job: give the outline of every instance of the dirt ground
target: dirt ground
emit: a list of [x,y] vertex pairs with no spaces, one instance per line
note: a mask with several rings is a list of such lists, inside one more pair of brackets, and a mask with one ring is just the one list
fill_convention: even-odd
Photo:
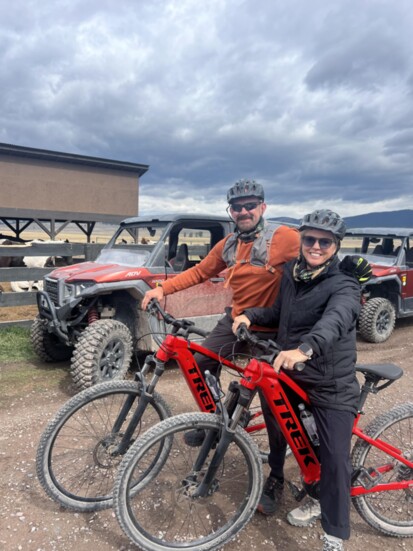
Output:
[[[67,364],[49,365],[34,361],[27,363],[8,363],[2,366],[0,372],[0,486],[1,490],[0,513],[0,548],[9,551],[88,551],[92,549],[126,551],[136,549],[122,532],[111,510],[90,514],[73,513],[62,509],[45,495],[36,478],[35,471],[35,455],[40,436],[46,425],[60,407],[72,394]],[[320,539],[322,532],[320,524],[307,528],[295,528],[286,523],[286,513],[297,504],[287,490],[282,507],[275,517],[265,518],[257,514],[242,533],[225,547],[225,551],[248,551],[266,548],[281,551],[318,551],[322,546]],[[411,400],[413,395],[413,321],[407,320],[401,322],[389,341],[379,346],[358,341],[359,363],[395,363],[404,369],[405,377],[378,395],[370,397],[366,410],[366,418],[363,424],[380,412],[396,404]],[[401,539],[386,537],[373,530],[352,510],[352,538],[346,545],[346,551],[359,551],[364,548],[370,551],[413,550],[413,539]],[[159,383],[158,389],[172,406],[175,413],[194,410],[194,405],[189,394],[182,391],[183,385],[178,370],[170,369]],[[291,458],[287,470],[287,477],[297,479]]]

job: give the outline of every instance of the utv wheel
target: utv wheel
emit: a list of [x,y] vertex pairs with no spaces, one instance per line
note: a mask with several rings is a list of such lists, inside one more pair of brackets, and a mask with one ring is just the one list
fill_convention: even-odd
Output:
[[372,298],[366,302],[362,308],[359,319],[359,328],[361,336],[368,342],[377,343],[386,341],[390,336],[393,331],[395,325],[396,315],[394,307],[390,301],[384,298]]
[[32,346],[35,352],[39,358],[46,362],[57,362],[69,360],[72,356],[73,348],[66,345],[60,341],[56,335],[48,332],[47,327],[47,322],[39,317],[36,317],[32,325],[30,335]]
[[71,372],[73,383],[79,391],[88,388],[97,383],[117,379],[122,379],[126,374],[130,365],[132,356],[132,335],[128,328],[120,321],[106,319],[108,320],[97,320],[85,329],[78,340],[73,355],[71,365]]

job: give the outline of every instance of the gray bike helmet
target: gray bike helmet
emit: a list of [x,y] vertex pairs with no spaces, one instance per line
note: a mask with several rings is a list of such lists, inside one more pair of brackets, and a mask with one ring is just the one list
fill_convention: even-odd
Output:
[[342,218],[336,213],[327,209],[319,209],[321,210],[316,210],[311,213],[304,216],[301,222],[299,229],[300,232],[306,229],[316,229],[330,232],[340,240],[344,238],[346,231],[346,226]]
[[264,201],[264,191],[262,185],[257,183],[253,180],[248,180],[244,179],[237,182],[228,190],[227,195],[227,200],[229,204],[230,204],[237,199],[241,198],[250,197],[256,197],[263,201]]

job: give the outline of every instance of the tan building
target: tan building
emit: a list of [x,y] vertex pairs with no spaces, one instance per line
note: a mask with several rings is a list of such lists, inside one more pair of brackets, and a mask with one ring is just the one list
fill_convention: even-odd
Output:
[[147,165],[38,149],[0,143],[0,221],[19,238],[24,230],[34,223],[53,239],[70,223],[76,224],[87,236],[89,241],[96,222],[116,223],[130,216],[136,216],[139,211],[139,178],[149,169]]

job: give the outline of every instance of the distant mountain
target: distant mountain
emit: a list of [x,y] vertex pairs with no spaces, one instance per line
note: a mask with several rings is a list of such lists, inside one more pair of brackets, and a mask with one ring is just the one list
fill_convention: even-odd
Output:
[[[413,210],[409,210],[404,210],[369,213],[350,217],[345,217],[345,221],[348,228],[384,227],[395,227],[399,228],[404,227],[409,228],[413,228]],[[273,220],[293,224],[299,224],[300,220],[288,217],[276,217],[270,219]]]
[[350,228],[375,227],[396,227],[400,228],[402,227],[413,228],[413,210],[409,210],[405,210],[371,213],[345,218],[346,225]]

